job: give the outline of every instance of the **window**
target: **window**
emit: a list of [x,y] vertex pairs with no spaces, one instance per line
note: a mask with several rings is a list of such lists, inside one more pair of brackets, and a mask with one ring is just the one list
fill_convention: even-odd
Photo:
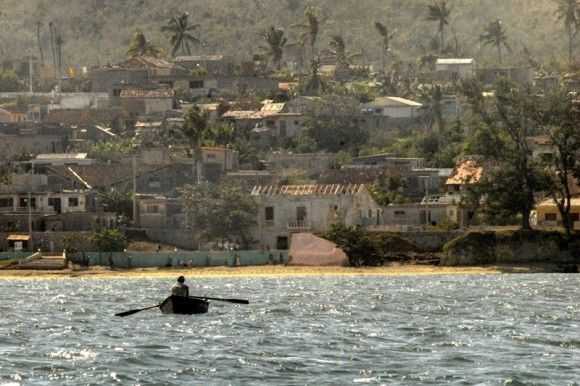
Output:
[[204,81],[202,80],[198,80],[194,81],[190,81],[189,84],[191,89],[199,89],[204,88]]
[[297,207],[296,212],[296,218],[298,222],[305,221],[307,217],[307,211],[306,207]]
[[148,212],[146,213],[151,213],[156,214],[154,213],[159,213],[159,205],[147,205],[146,211]]
[[[24,197],[21,197],[19,201],[19,207],[22,208],[27,208],[28,206],[28,198]],[[31,206],[32,208],[36,208],[36,198],[32,197],[34,198],[31,198]]]
[[209,160],[215,160],[217,158],[216,154],[206,154],[206,159]]
[[545,221],[548,221],[553,222],[557,221],[557,214],[553,213],[546,213],[545,216]]
[[406,214],[406,212],[404,211],[395,211],[394,214],[396,216],[405,216]]
[[149,189],[150,188],[160,188],[161,186],[161,182],[159,178],[157,177],[151,177],[148,182]]
[[14,202],[13,198],[0,198],[0,207],[3,208],[12,208],[14,204]]
[[571,213],[570,216],[571,216],[571,220],[574,222],[576,222],[580,221],[580,213]]
[[68,206],[71,207],[78,207],[79,205],[79,198],[77,197],[69,197],[68,200]]
[[266,207],[265,210],[265,220],[268,221],[274,221],[274,207]]

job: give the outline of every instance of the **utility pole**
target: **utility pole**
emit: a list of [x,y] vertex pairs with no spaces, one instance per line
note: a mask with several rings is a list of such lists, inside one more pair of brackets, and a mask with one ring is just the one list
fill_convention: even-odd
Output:
[[33,93],[33,68],[32,59],[32,55],[30,55],[29,58],[29,91],[32,96]]
[[133,155],[132,157],[132,161],[133,183],[133,223],[135,227],[139,226],[138,212],[137,197],[137,160],[135,155]]
[[29,236],[30,250],[32,251],[34,250],[33,239],[32,218],[32,195],[30,191],[28,193],[27,205],[28,203],[28,230]]

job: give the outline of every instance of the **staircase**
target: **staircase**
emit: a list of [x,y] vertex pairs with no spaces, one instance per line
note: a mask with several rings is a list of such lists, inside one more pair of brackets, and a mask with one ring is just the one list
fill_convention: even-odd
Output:
[[65,258],[61,255],[51,256],[45,256],[39,255],[32,258],[28,258],[15,265],[10,267],[11,269],[34,270],[61,270],[66,268]]

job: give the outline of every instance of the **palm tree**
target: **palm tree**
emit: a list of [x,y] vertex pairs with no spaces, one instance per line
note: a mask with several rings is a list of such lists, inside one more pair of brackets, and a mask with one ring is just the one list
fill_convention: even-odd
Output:
[[566,30],[568,38],[569,63],[572,63],[573,57],[573,47],[575,38],[580,29],[580,5],[577,0],[557,0],[558,6],[556,13],[558,21],[562,21]]
[[443,116],[442,104],[443,98],[443,91],[440,85],[435,84],[420,90],[419,99],[423,105],[421,108],[425,115],[427,128],[430,132],[436,123],[437,125],[439,134],[442,134],[445,129],[445,120]]
[[191,55],[190,43],[196,44],[200,44],[200,39],[194,36],[192,32],[200,27],[198,24],[193,25],[189,24],[189,13],[185,12],[180,16],[176,16],[170,19],[167,25],[163,26],[160,31],[171,34],[169,38],[172,46],[172,56],[176,56],[179,51],[186,55]]
[[361,53],[349,53],[346,48],[346,43],[341,35],[335,35],[331,37],[331,40],[327,52],[330,56],[334,58],[337,66],[337,71],[341,67],[342,69],[347,68],[350,64],[351,60],[362,55]]
[[390,33],[388,27],[380,22],[376,22],[375,27],[382,39],[382,64],[383,72],[385,71],[386,63],[386,57],[390,51],[390,41],[395,37],[395,32]]
[[302,29],[302,34],[301,32],[299,40],[304,46],[308,41],[311,51],[311,55],[313,59],[316,54],[316,48],[315,48],[317,40],[320,30],[320,22],[315,8],[309,5],[305,10],[304,14],[306,21],[305,23],[292,25],[292,27],[296,27]]
[[507,36],[506,31],[503,26],[502,21],[498,19],[498,20],[492,22],[485,28],[484,32],[481,36],[482,43],[486,45],[495,46],[497,50],[499,63],[502,64],[503,60],[502,51],[502,46],[509,50],[512,50],[507,42]]
[[433,4],[428,6],[428,13],[427,20],[434,21],[439,23],[438,32],[439,30],[440,39],[439,48],[441,53],[445,50],[445,28],[449,23],[449,19],[451,12],[451,8],[448,8],[447,5],[446,0],[436,1],[434,0]]
[[179,139],[187,141],[191,149],[193,162],[193,169],[194,173],[197,177],[197,184],[201,184],[203,180],[202,159],[202,152],[201,147],[204,139],[210,131],[208,123],[209,118],[207,114],[202,111],[199,107],[195,105],[187,111],[183,125],[182,125],[174,135]]
[[287,42],[287,39],[284,35],[284,31],[273,26],[272,26],[267,30],[262,32],[261,37],[265,40],[266,46],[261,47],[265,53],[270,59],[277,69],[280,71],[284,48]]
[[143,32],[137,31],[134,35],[130,43],[127,53],[129,57],[138,56],[146,56],[159,57],[161,53],[161,50],[155,46],[149,41],[146,38]]

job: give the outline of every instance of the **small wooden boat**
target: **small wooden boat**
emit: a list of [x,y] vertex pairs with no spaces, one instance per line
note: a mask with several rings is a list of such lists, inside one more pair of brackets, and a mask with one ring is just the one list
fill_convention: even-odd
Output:
[[163,314],[182,314],[186,315],[199,314],[203,314],[208,312],[209,302],[205,300],[201,299],[187,297],[175,296],[172,295],[163,301],[159,307]]

